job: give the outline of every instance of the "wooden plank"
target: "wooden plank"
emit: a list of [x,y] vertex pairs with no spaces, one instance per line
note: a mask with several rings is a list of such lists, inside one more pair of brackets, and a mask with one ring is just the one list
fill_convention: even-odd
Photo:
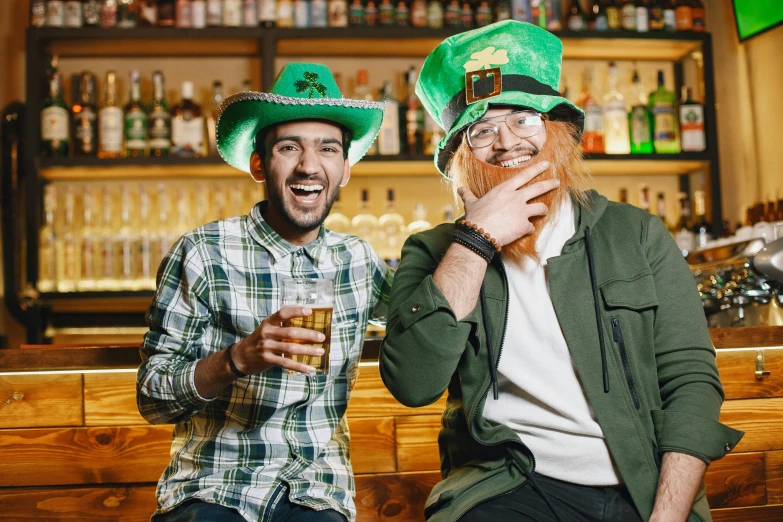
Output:
[[422,415],[416,416],[397,417],[396,421],[397,455],[398,471],[428,471],[440,469],[440,459],[437,441],[438,434],[441,426],[441,415]]
[[244,56],[253,57],[258,55],[258,44],[256,39],[235,39],[165,39],[151,40],[133,39],[131,46],[127,40],[106,39],[102,40],[56,40],[47,45],[47,53],[63,56],[112,57],[123,56],[141,56],[145,57],[158,56],[168,57],[173,56]]
[[[83,418],[82,378],[81,374],[54,375],[42,375],[12,375],[0,376],[0,428],[59,426],[78,426],[82,424]],[[22,352],[22,350],[0,350],[0,353],[11,351]]]
[[708,469],[705,479],[709,504],[712,508],[739,507],[767,504],[766,486],[765,454],[761,452],[751,453],[731,454],[711,464]]
[[717,350],[717,363],[727,399],[739,399],[783,396],[783,348],[769,348],[763,350],[764,364],[765,371],[770,371],[770,375],[757,379],[755,374],[756,364],[756,350],[738,349],[725,349]]
[[738,508],[716,509],[711,511],[712,518],[713,522],[780,522],[783,518],[783,505],[769,505],[765,506]]
[[385,417],[383,418],[358,418],[349,420],[349,427],[351,435],[351,450],[350,455],[352,467],[355,473],[370,473],[393,472],[397,470],[395,448],[394,417]]
[[72,488],[32,489],[22,488],[0,489],[0,520],[19,522],[27,521],[46,522],[76,521],[81,522],[149,522],[156,505],[154,484],[88,488]]
[[766,477],[767,503],[772,504],[783,504],[783,451],[772,451],[765,453],[766,469]]
[[407,473],[364,475],[356,475],[356,482],[357,494],[355,499],[357,510],[357,522],[423,522],[424,505],[432,487],[441,480],[440,472],[424,472],[422,473]]
[[106,373],[84,374],[84,420],[86,426],[139,425],[146,425],[147,421],[142,418],[138,411],[135,394],[136,372],[132,373]]
[[721,422],[731,427],[745,432],[744,436],[733,451],[740,452],[778,450],[783,449],[783,398],[770,398],[766,399],[749,399],[726,401],[723,405],[720,417]]
[[779,346],[783,345],[783,328],[779,326],[760,326],[758,327],[743,327],[721,328],[710,329],[710,334],[713,343],[716,348],[739,348],[769,346]]
[[445,395],[433,404],[420,408],[408,408],[397,402],[385,387],[381,379],[378,365],[362,365],[356,387],[352,394],[347,411],[348,417],[366,417],[432,414],[441,414],[445,406]]
[[83,347],[75,347],[67,349],[40,349],[36,348],[0,350],[0,366],[2,372],[21,371],[56,371],[94,369],[110,369],[137,368],[141,361],[138,346],[132,347],[97,346]]
[[3,456],[2,471],[0,475],[0,486],[45,486],[145,482],[156,482],[168,463],[172,426],[149,426],[141,427],[62,428],[54,429],[0,430],[0,452]]

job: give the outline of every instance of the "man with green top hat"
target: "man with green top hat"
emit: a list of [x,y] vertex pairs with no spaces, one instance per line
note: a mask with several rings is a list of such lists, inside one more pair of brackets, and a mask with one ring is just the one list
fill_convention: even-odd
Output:
[[[243,92],[224,100],[217,121],[218,150],[227,163],[266,183],[267,201],[259,202],[245,215],[206,224],[180,238],[163,261],[158,273],[158,288],[146,317],[150,328],[141,347],[143,361],[137,376],[137,400],[140,413],[152,424],[174,423],[170,463],[158,483],[155,522],[287,521],[302,522],[348,522],[356,519],[355,488],[349,457],[349,434],[344,412],[356,379],[366,324],[375,309],[389,299],[391,271],[364,240],[326,230],[322,225],[341,187],[349,181],[350,167],[362,158],[379,131],[384,104],[342,98],[329,68],[319,64],[291,63],[280,72],[269,93]],[[314,367],[292,360],[293,355],[321,356],[325,351],[309,344],[324,342],[324,334],[304,328],[284,327],[284,321],[313,314],[309,307],[281,306],[281,282],[289,278],[317,278],[335,281],[329,364],[326,374],[314,374]]]
[[579,147],[584,113],[558,93],[563,46],[557,37],[528,23],[505,21],[445,39],[425,60],[416,91],[426,109],[447,132],[434,157],[438,170],[450,180],[466,206],[463,219],[411,237],[403,249],[390,301],[387,335],[381,348],[380,369],[386,386],[401,403],[414,407],[430,404],[448,392],[439,438],[442,481],[433,488],[424,508],[428,521],[619,521],[693,522],[711,520],[702,479],[707,465],[731,451],[743,434],[718,423],[723,393],[702,307],[690,271],[660,219],[630,205],[611,202],[586,186],[590,180]]

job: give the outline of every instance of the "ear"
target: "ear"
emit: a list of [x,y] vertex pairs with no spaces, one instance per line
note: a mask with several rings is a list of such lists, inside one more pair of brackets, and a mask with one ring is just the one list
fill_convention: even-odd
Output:
[[265,174],[263,161],[259,154],[254,150],[251,155],[250,162],[250,174],[254,180],[258,183],[265,182]]
[[344,162],[344,171],[342,179],[340,185],[340,187],[344,187],[347,185],[351,175],[350,168],[350,164],[348,159],[346,158]]

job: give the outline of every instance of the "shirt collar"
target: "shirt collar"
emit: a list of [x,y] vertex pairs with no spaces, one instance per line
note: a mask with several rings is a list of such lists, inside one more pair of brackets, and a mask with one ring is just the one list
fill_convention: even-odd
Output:
[[263,247],[268,250],[273,259],[277,261],[299,251],[303,251],[316,263],[323,261],[326,256],[325,228],[321,226],[319,230],[319,235],[315,240],[304,246],[294,245],[283,238],[264,220],[263,215],[267,209],[268,201],[261,201],[252,208],[248,218],[248,228],[250,236]]

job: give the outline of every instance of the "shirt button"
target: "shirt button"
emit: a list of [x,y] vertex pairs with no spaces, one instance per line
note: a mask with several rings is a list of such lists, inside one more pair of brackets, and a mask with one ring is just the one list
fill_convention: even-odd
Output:
[[732,449],[732,445],[730,443],[726,443],[724,448],[726,452],[730,452]]
[[419,305],[415,305],[411,308],[411,312],[416,313],[420,310],[420,306]]

